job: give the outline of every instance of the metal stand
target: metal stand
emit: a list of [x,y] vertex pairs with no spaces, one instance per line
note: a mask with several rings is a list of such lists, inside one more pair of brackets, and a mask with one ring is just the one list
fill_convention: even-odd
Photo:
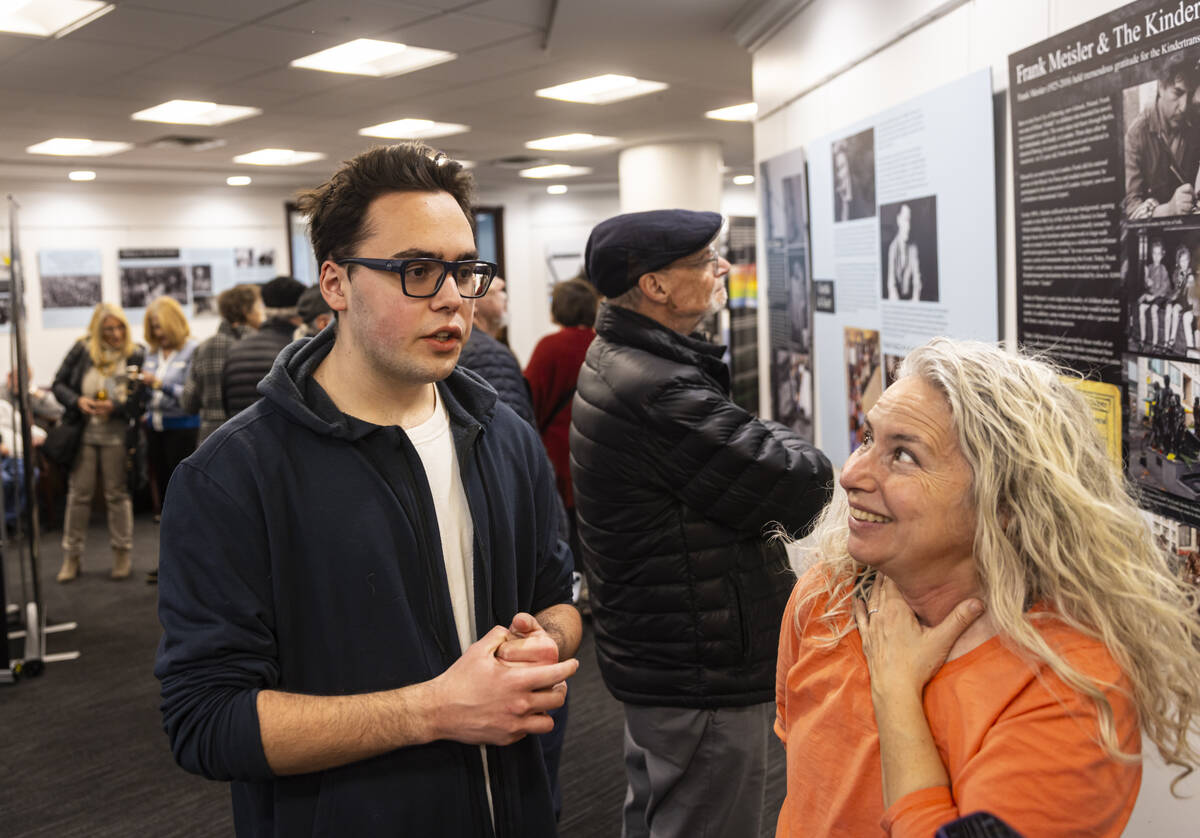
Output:
[[[21,473],[24,507],[17,516],[14,538],[25,608],[19,609],[24,619],[24,628],[8,632],[3,659],[8,668],[0,670],[0,683],[14,683],[19,675],[33,677],[42,673],[45,663],[77,659],[80,653],[76,651],[50,655],[46,654],[46,634],[73,630],[78,624],[71,622],[48,626],[42,605],[38,572],[40,535],[34,476],[35,471],[32,436],[32,413],[29,402],[29,367],[25,328],[26,318],[23,270],[18,239],[18,203],[9,195],[11,273],[8,291],[12,320],[10,358],[16,373],[16,392],[9,397],[15,397],[14,432],[19,418],[24,464]],[[2,491],[0,494],[0,553],[0,560],[8,543]],[[7,639],[25,639],[23,659],[10,660]],[[0,599],[4,599],[3,575],[0,571]],[[0,287],[0,304],[4,289]]]

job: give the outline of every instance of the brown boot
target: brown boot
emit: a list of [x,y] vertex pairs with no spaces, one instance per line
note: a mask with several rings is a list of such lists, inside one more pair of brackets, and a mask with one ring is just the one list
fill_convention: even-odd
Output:
[[132,564],[130,551],[126,550],[114,549],[113,553],[114,557],[114,564],[110,575],[113,580],[121,580],[130,576]]
[[80,556],[77,554],[64,554],[62,567],[58,573],[56,578],[59,583],[65,583],[74,580],[78,575],[80,568]]

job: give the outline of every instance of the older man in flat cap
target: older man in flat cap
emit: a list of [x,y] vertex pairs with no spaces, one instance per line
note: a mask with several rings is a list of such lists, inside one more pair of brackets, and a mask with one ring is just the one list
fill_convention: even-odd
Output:
[[755,418],[730,400],[724,349],[693,333],[702,320],[725,306],[728,265],[713,246],[724,221],[717,213],[668,210],[619,215],[594,228],[586,249],[587,276],[607,298],[578,381],[570,437],[571,465],[584,564],[588,573],[600,669],[611,693],[625,705],[625,758],[628,781],[623,836],[754,836],[760,832],[768,739],[774,715],[775,660],[781,616],[794,581],[782,543],[769,537],[778,525],[795,536],[803,533],[829,497],[832,469],[824,455],[781,424]]

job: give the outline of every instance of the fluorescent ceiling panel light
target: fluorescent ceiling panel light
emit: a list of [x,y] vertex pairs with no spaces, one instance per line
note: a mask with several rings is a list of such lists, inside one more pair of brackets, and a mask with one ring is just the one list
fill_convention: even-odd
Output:
[[755,181],[755,177],[752,175],[737,175],[732,180],[735,185],[752,185]]
[[248,176],[231,176],[226,179],[227,186],[245,186],[250,184],[253,180]]
[[461,165],[463,169],[467,170],[474,169],[476,165],[476,162],[471,160],[462,160],[460,159],[456,161]]
[[591,104],[607,104],[659,91],[669,87],[666,83],[639,79],[629,76],[613,74],[605,74],[547,88],[537,90],[536,95],[547,98]]
[[94,171],[84,170],[70,171],[68,177],[70,181],[81,182],[92,181],[96,179],[96,174]]
[[530,149],[553,151],[569,151],[587,149],[608,145],[617,142],[616,137],[598,136],[586,133],[573,133],[528,141],[524,145]]
[[297,165],[323,159],[325,154],[317,152],[297,151],[290,149],[265,148],[233,157],[233,161],[237,163],[255,165],[282,166]]
[[434,138],[467,132],[471,127],[461,124],[436,122],[431,120],[415,118],[406,118],[366,127],[359,130],[359,134],[365,136],[387,138],[420,139]]
[[726,121],[740,121],[745,122],[752,121],[757,113],[757,104],[752,102],[742,104],[708,111],[704,115],[711,119]]
[[532,178],[546,178],[569,177],[590,174],[593,169],[586,167],[574,166],[566,164],[552,164],[523,169],[518,172],[521,177]]
[[406,45],[399,43],[362,38],[293,60],[289,66],[306,69],[380,77],[389,77],[422,69],[453,60],[457,57],[455,53]]
[[83,138],[59,138],[50,139],[26,148],[26,153],[76,157],[95,156],[109,156],[129,150],[134,146],[130,143],[115,141],[99,141]]
[[247,106],[224,105],[211,102],[175,99],[130,115],[133,120],[165,123],[213,126],[221,125],[262,114],[261,109]]
[[561,195],[568,192],[568,187],[564,184],[554,184],[547,187],[547,193],[551,195]]
[[98,0],[0,0],[0,31],[45,38],[51,36],[59,38],[99,18],[113,9],[114,5]]

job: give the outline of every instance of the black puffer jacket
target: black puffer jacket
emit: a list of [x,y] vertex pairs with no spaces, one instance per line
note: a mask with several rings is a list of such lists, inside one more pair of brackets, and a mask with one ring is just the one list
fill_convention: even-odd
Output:
[[276,318],[264,322],[257,332],[249,332],[230,347],[222,374],[222,401],[226,416],[231,418],[260,399],[257,386],[271,370],[276,358],[282,350],[292,342],[296,325],[289,320]]
[[629,309],[605,305],[578,381],[570,435],[571,467],[585,568],[589,576],[598,656],[603,677],[616,699],[633,704],[696,707],[740,706],[773,701],[778,634],[782,613],[794,581],[782,544],[768,538],[776,522],[791,534],[803,533],[831,495],[832,471],[826,456],[782,425],[757,419],[728,399],[729,376],[719,346],[680,335]]
[[529,389],[519,364],[509,347],[492,337],[476,326],[460,354],[458,365],[477,373],[488,382],[515,412],[532,426],[536,427]]

